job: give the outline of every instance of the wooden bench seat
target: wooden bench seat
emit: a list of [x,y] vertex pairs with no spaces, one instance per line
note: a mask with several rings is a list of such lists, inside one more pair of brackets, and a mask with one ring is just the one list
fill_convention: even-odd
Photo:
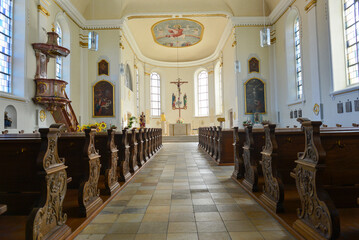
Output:
[[[1,222],[7,223],[0,230],[9,232],[9,238],[15,235],[23,239],[64,239],[71,234],[71,230],[66,223],[67,216],[63,212],[63,203],[67,190],[67,179],[66,166],[64,160],[59,158],[57,150],[58,144],[58,139],[62,125],[60,124],[53,124],[47,129],[40,129],[40,134],[18,134],[0,135],[0,146],[2,154],[0,172],[0,185],[1,197],[9,207],[9,211],[3,216],[1,216]],[[7,216],[14,213],[23,215],[21,216]]]
[[100,207],[103,201],[100,197],[100,190],[98,186],[98,182],[100,175],[101,167],[99,154],[95,147],[95,139],[96,129],[85,129],[85,133],[63,133],[59,139],[58,151],[60,157],[64,157],[68,166],[68,174],[72,179],[68,186],[69,189],[74,189],[78,190],[78,205],[81,216],[86,217],[90,216],[96,209]]
[[121,131],[123,132],[116,132],[115,135],[115,144],[118,146],[119,150],[119,154],[118,169],[118,174],[119,182],[125,182],[129,180],[131,176],[131,174],[129,170],[130,147],[128,143],[128,131],[129,130],[125,129]]

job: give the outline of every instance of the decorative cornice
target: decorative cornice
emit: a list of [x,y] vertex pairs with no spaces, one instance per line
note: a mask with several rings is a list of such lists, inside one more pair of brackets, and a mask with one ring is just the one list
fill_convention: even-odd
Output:
[[306,12],[307,13],[313,8],[316,6],[317,2],[317,0],[311,0],[305,7],[304,9]]
[[265,19],[262,17],[232,17],[231,19],[234,26],[262,26],[264,25],[264,21],[268,26],[270,24],[270,20],[267,16]]
[[285,14],[289,7],[290,7],[294,4],[296,0],[281,0],[275,8],[271,13],[269,16],[270,21],[272,25],[274,24]]

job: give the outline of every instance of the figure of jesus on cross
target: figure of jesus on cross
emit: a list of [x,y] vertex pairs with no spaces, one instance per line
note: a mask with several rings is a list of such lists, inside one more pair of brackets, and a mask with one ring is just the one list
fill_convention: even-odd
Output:
[[187,108],[187,96],[188,95],[184,94],[183,99],[183,105],[182,107],[181,94],[182,94],[181,89],[181,85],[189,82],[185,81],[181,81],[181,78],[178,78],[176,82],[171,82],[169,83],[177,85],[178,93],[178,98],[176,102],[176,97],[174,93],[172,95],[172,109],[175,110],[179,110],[179,120],[181,117],[181,110],[186,110]]

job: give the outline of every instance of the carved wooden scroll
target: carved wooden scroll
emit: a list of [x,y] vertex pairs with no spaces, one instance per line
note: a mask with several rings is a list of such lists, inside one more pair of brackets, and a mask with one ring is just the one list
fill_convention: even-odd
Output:
[[43,189],[41,199],[38,205],[31,212],[27,222],[26,231],[26,240],[49,239],[53,238],[60,239],[65,239],[71,232],[71,230],[65,223],[67,219],[67,215],[63,213],[62,209],[63,203],[67,189],[67,175],[66,171],[65,160],[59,158],[57,145],[58,143],[58,138],[60,134],[60,130],[63,126],[63,124],[52,124],[49,129],[40,129],[41,139],[41,149],[37,159],[37,164],[43,183]]
[[217,155],[218,147],[218,143],[217,138],[218,140],[217,133],[217,127],[213,127],[213,152],[212,156],[215,161],[217,161]]
[[107,149],[109,157],[109,163],[105,173],[105,186],[107,194],[111,195],[115,193],[116,191],[120,186],[118,182],[117,169],[117,165],[119,157],[118,156],[118,150],[115,144],[114,138],[115,134],[115,129],[110,129],[106,132],[108,132]]
[[243,158],[245,170],[243,183],[246,188],[253,192],[254,192],[258,191],[257,187],[258,183],[258,174],[257,169],[255,165],[255,163],[253,163],[251,155],[251,151],[253,151],[253,144],[254,144],[252,132],[252,126],[245,126],[245,140],[246,138],[243,148]]
[[148,142],[146,135],[146,130],[148,129],[144,128],[143,128],[141,132],[142,136],[142,142],[143,140],[142,149],[142,156],[143,162],[146,162],[148,160],[147,157],[146,149]]
[[326,154],[321,144],[320,131],[321,122],[313,122],[306,119],[299,119],[302,124],[302,128],[305,133],[305,148],[304,153],[298,156],[297,165],[294,170],[295,174],[297,190],[301,201],[301,207],[297,211],[298,219],[294,222],[293,226],[300,234],[309,239],[334,239],[338,237],[340,232],[339,215],[327,192],[323,189],[319,183],[318,178],[322,175],[325,168],[325,164]]
[[90,216],[103,202],[101,198],[99,197],[100,193],[98,186],[98,182],[100,174],[100,170],[101,166],[100,161],[100,156],[98,152],[95,148],[95,135],[96,129],[85,129],[86,140],[83,152],[83,157],[85,162],[88,162],[87,169],[85,173],[85,180],[80,184],[79,191],[79,196],[78,200],[80,208],[81,214],[86,217]]
[[240,179],[244,177],[244,168],[242,156],[240,156],[240,149],[241,147],[239,141],[239,136],[238,127],[234,127],[233,136],[234,144],[233,142],[234,152],[234,170],[232,174],[232,177],[235,179]]
[[143,152],[143,147],[144,143],[143,138],[143,129],[139,129],[137,136],[136,134],[137,138],[138,147],[137,156],[137,163],[140,168],[144,163]]
[[278,151],[278,146],[275,137],[275,131],[276,125],[274,124],[264,125],[265,139],[265,145],[261,153],[262,154],[262,158],[261,162],[264,179],[265,184],[263,188],[263,193],[260,197],[263,202],[275,213],[279,212],[283,212],[284,188],[281,179],[277,177],[277,172],[276,163]]
[[217,134],[218,138],[217,147],[217,162],[220,162],[221,161],[222,145],[222,128],[220,127],[218,127],[218,131]]
[[136,134],[136,130],[134,127],[131,131],[132,133],[130,137],[130,152],[129,165],[130,171],[132,174],[136,171],[138,170],[137,159],[137,145]]
[[119,181],[122,182],[126,182],[131,176],[130,172],[129,171],[129,161],[130,151],[130,147],[128,143],[128,134],[127,129],[124,129],[123,128],[121,137],[122,136],[120,148],[120,152],[119,171]]

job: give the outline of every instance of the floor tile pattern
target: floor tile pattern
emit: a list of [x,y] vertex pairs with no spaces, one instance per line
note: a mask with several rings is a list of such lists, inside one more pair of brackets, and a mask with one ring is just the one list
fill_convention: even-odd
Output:
[[104,209],[81,233],[75,240],[153,240],[231,240],[290,240],[294,239],[287,231],[230,178],[234,166],[217,166],[207,155],[198,149],[197,143],[165,143],[163,148]]

